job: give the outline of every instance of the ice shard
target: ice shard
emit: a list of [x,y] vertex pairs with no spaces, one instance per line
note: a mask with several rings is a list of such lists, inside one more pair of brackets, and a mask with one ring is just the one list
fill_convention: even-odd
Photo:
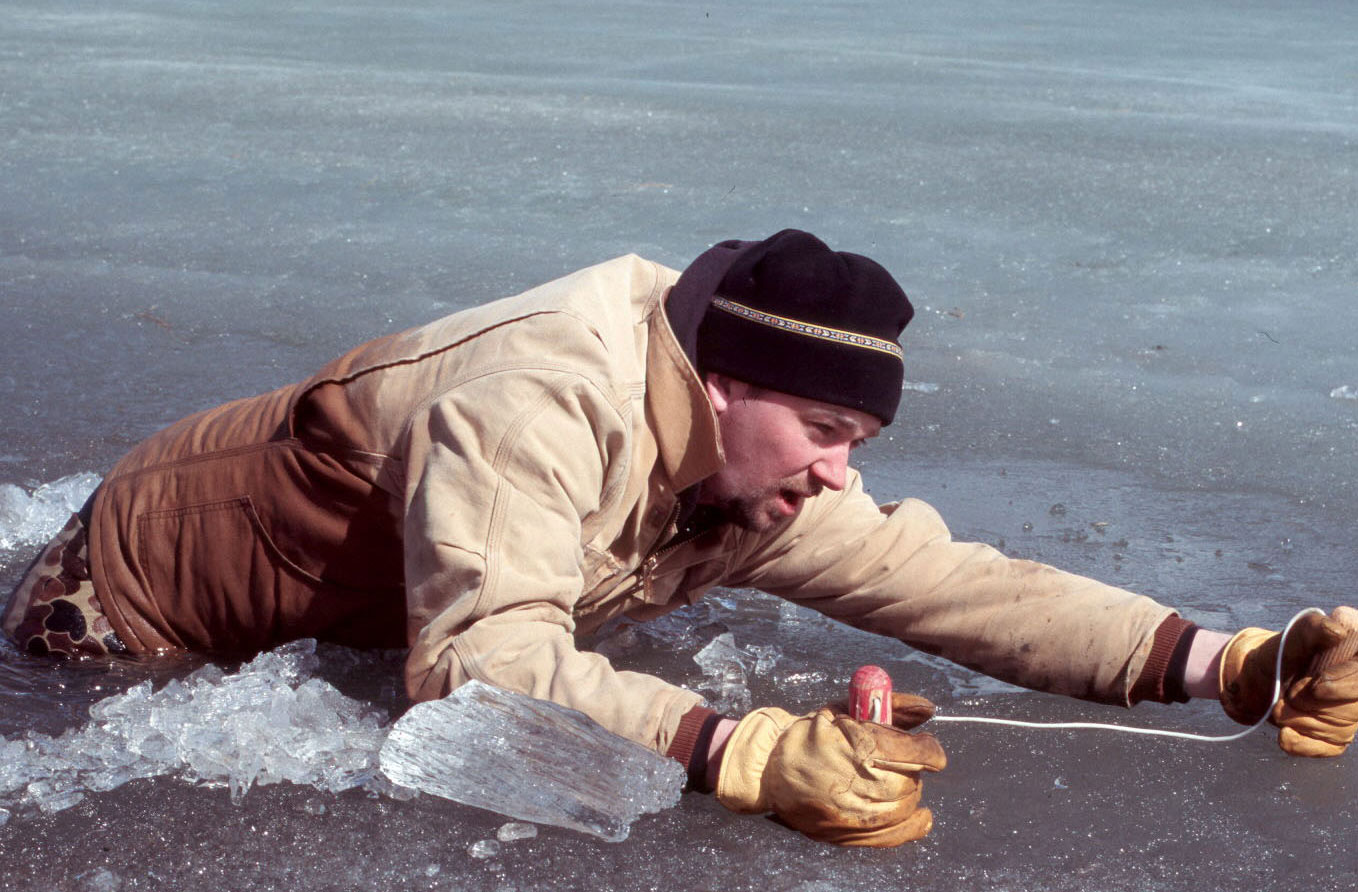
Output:
[[631,825],[639,816],[676,805],[686,776],[681,765],[608,731],[578,711],[472,681],[440,700],[415,705],[394,724],[380,752],[380,768],[393,782],[523,821],[566,827],[616,843],[627,838]]
[[772,645],[753,645],[742,647],[736,645],[733,633],[727,632],[715,637],[692,658],[702,670],[705,678],[698,686],[699,691],[709,695],[710,705],[719,712],[739,715],[750,711],[752,704],[748,682],[750,674],[765,675],[774,668],[781,656],[779,649]]

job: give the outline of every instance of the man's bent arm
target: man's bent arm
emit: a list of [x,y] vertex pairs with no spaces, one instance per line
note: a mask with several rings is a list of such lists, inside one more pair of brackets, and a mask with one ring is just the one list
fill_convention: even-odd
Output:
[[405,533],[408,613],[412,648],[406,670],[408,692],[416,700],[440,697],[472,677],[578,709],[614,732],[664,752],[683,715],[702,700],[699,696],[644,674],[616,672],[604,657],[575,650],[573,614],[585,588],[583,538],[587,521],[612,507],[609,501],[620,497],[630,458],[629,419],[625,407],[579,375],[557,372],[534,373],[520,369],[473,381],[442,397],[411,425]]

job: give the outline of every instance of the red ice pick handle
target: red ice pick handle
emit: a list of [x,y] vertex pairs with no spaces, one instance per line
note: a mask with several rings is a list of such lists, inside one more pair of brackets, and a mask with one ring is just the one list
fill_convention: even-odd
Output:
[[856,670],[851,680],[849,695],[849,713],[852,718],[864,721],[869,721],[887,724],[891,723],[891,703],[892,681],[886,671],[876,665],[865,665]]

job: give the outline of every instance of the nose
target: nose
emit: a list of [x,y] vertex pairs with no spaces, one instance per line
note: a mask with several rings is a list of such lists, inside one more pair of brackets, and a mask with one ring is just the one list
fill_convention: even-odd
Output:
[[810,472],[813,482],[834,491],[840,491],[846,486],[849,451],[849,445],[826,450],[810,468]]

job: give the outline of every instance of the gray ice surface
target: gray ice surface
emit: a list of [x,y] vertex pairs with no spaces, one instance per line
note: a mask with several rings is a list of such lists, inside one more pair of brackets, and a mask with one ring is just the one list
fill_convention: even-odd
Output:
[[413,705],[391,728],[380,750],[381,771],[395,784],[526,821],[573,829],[612,842],[624,841],[637,817],[677,805],[687,775],[681,765],[603,728],[581,712],[472,680],[441,699]]
[[[880,260],[899,277],[919,311],[906,336],[908,388],[896,424],[860,454],[869,489],[882,500],[918,495],[938,507],[957,534],[1150,594],[1217,628],[1281,624],[1301,606],[1354,600],[1358,389],[1358,7],[1349,2],[886,2],[693,4],[602,0],[281,4],[247,0],[9,0],[0,9],[0,480],[19,501],[72,474],[102,474],[136,440],[191,411],[297,380],[349,346],[631,250],[679,267],[714,241],[797,226]],[[134,780],[53,814],[0,814],[0,876],[9,888],[200,889],[275,888],[874,890],[1327,890],[1353,887],[1358,762],[1282,759],[1265,732],[1231,745],[940,725],[951,765],[924,786],[937,823],[928,840],[886,853],[832,850],[698,796],[637,822],[627,842],[609,846],[554,827],[510,844],[496,838],[502,818],[424,795],[408,801],[297,784],[258,785],[240,800],[166,775]],[[719,635],[780,652],[773,671],[746,677],[751,702],[805,710],[842,695],[854,667],[871,661],[947,709],[1031,719],[1108,719],[1211,732],[1234,730],[1211,703],[1117,711],[1010,689],[751,592],[724,592],[663,622],[617,629],[600,645],[618,665],[699,688],[707,678],[692,657]],[[156,690],[203,667],[194,659],[47,666],[0,647],[0,736],[59,735],[86,725],[89,707],[150,680]],[[316,676],[358,702],[400,710],[399,657],[325,651]],[[14,583],[37,543],[0,549],[0,586]],[[493,840],[500,850],[481,859],[470,848]]]

